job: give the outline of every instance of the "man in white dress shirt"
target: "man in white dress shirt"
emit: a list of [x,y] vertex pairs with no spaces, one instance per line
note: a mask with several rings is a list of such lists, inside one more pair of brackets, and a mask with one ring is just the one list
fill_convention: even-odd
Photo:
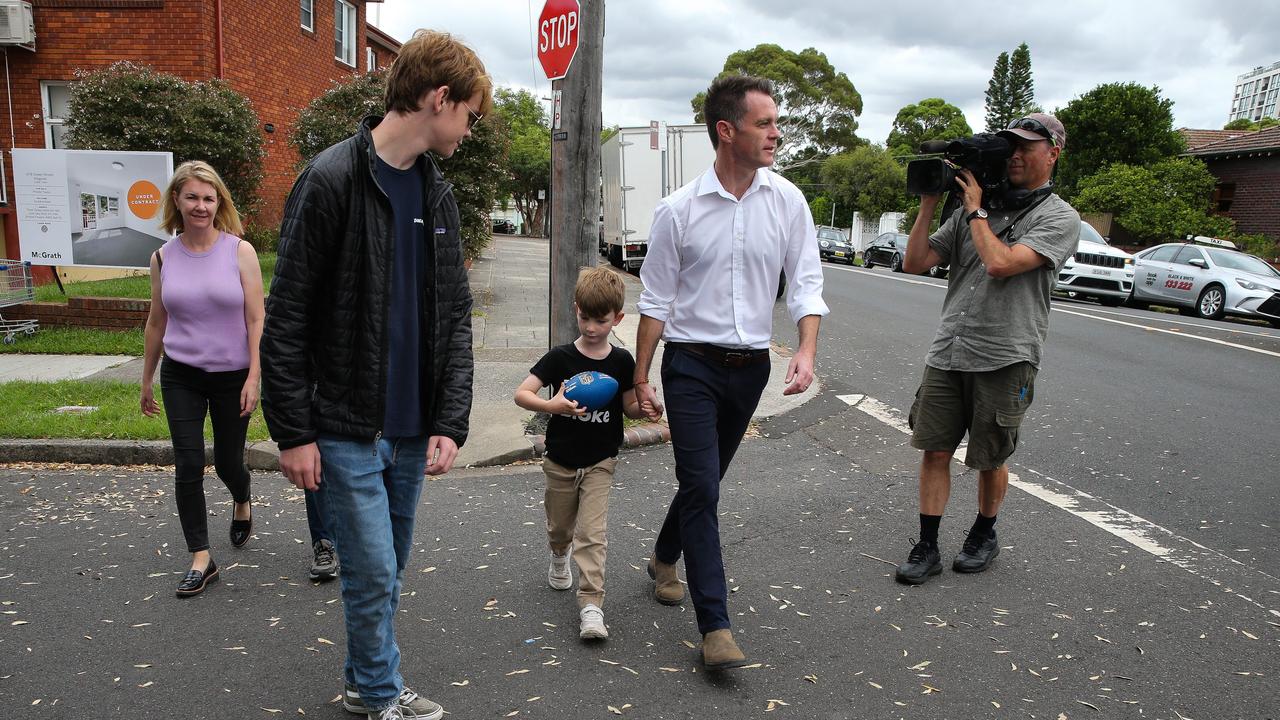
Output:
[[640,273],[645,288],[640,298],[635,383],[637,397],[652,419],[660,417],[664,409],[647,380],[658,338],[665,342],[661,374],[675,457],[678,487],[655,545],[649,568],[658,602],[675,605],[684,599],[675,566],[683,553],[689,587],[703,641],[702,660],[708,668],[740,667],[747,661],[731,634],[718,524],[719,486],[743,436],[768,379],[773,306],[782,270],[788,279],[785,303],[798,328],[799,344],[786,372],[784,394],[802,393],[812,383],[820,318],[829,311],[821,297],[823,282],[813,221],[804,196],[795,185],[770,170],[780,137],[772,85],[767,79],[739,75],[717,78],[707,91],[703,115],[717,156],[712,168],[662,201],[655,210],[647,256]]

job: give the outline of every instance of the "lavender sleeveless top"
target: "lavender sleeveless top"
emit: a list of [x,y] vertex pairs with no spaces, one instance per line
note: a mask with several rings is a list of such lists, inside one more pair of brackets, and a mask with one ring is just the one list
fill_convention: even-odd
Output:
[[212,249],[204,253],[191,252],[176,236],[162,247],[161,284],[161,300],[168,316],[163,342],[165,356],[212,373],[249,368],[248,334],[244,314],[244,294],[238,267],[238,237],[221,232]]

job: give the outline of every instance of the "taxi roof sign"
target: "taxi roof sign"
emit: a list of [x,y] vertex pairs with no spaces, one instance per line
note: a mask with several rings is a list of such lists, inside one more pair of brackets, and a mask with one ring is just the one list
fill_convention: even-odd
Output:
[[1237,247],[1233,242],[1226,240],[1200,235],[1194,236],[1188,235],[1187,240],[1196,243],[1221,247],[1232,249],[1237,249]]

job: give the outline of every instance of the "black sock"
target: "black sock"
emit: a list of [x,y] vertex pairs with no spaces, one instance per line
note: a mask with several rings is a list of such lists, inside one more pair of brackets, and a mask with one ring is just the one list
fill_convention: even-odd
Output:
[[979,537],[989,537],[993,532],[997,517],[993,516],[988,518],[980,513],[978,513],[970,532],[971,534],[975,534]]
[[919,515],[920,523],[920,541],[928,542],[937,547],[938,541],[938,537],[941,515],[927,515],[922,513]]

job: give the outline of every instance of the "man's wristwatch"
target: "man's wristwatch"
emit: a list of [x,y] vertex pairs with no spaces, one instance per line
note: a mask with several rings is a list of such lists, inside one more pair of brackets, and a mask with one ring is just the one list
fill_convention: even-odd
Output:
[[986,209],[980,207],[966,216],[965,221],[967,225],[976,219],[980,218],[984,220],[988,218],[988,213]]

